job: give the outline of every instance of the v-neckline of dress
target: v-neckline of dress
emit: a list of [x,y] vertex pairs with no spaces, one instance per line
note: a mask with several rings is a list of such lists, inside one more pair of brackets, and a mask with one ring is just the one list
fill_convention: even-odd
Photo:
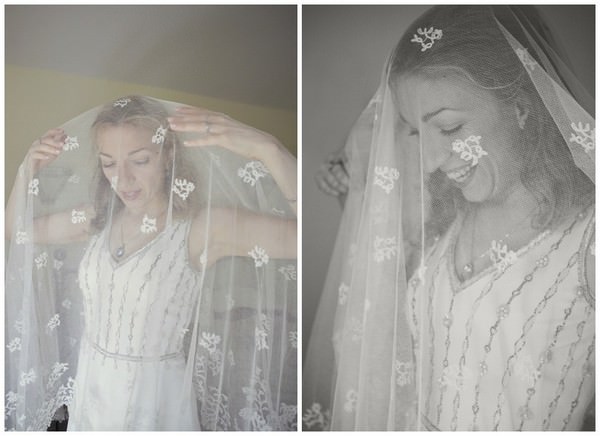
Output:
[[117,270],[144,252],[166,233],[168,227],[172,227],[173,223],[170,225],[165,224],[162,230],[153,238],[147,243],[128,255],[128,256],[118,261],[115,258],[111,249],[110,244],[111,235],[112,227],[112,222],[111,225],[107,227],[107,232],[105,236],[105,247],[108,252],[111,266],[113,270]]
[[[497,266],[493,263],[467,279],[461,281],[456,268],[456,248],[459,232],[464,222],[465,216],[461,215],[455,222],[450,231],[450,235],[449,242],[446,248],[446,253],[447,267],[451,285],[452,292],[456,294],[467,288],[478,281],[496,271]],[[509,269],[521,259],[523,255],[536,246],[543,240],[552,233],[550,230],[544,230],[536,235],[520,248],[514,252],[516,258],[515,262],[509,264],[503,272]]]

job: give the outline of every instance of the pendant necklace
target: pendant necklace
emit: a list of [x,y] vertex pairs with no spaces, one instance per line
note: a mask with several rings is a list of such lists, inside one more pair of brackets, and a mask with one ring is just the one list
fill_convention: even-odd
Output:
[[[114,254],[115,259],[119,262],[126,252],[126,243],[124,239],[123,232],[123,219],[120,228],[120,240],[121,244],[117,248]],[[139,236],[141,232],[141,226],[131,239],[129,239],[128,243],[134,242]],[[166,213],[166,209],[157,217],[160,218]]]
[[[125,243],[123,235],[123,223],[122,221],[120,228],[120,238],[121,244],[117,249],[115,252],[115,256],[117,260],[119,260],[124,256],[125,252]],[[132,241],[136,240],[139,235],[140,231],[138,230],[134,236],[135,237],[131,238],[129,242],[134,242]]]

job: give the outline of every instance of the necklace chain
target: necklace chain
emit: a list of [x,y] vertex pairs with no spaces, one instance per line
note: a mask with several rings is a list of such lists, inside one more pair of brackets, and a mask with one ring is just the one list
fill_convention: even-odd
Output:
[[[124,227],[124,220],[122,216],[120,227],[120,240],[121,244],[117,248],[114,254],[114,256],[118,262],[121,260],[125,254],[126,250],[126,242],[124,239],[123,229]],[[127,244],[130,244],[137,240],[142,232],[141,225],[136,232],[127,242]],[[166,209],[156,218],[162,218],[166,211]],[[147,215],[144,216],[147,217]]]

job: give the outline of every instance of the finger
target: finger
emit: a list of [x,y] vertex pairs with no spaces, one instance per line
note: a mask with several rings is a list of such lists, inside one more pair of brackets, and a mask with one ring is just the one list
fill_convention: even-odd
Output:
[[323,175],[317,175],[316,180],[318,188],[325,193],[332,196],[337,196],[339,195],[337,191],[330,186],[328,184],[323,177],[320,177]]
[[37,152],[45,153],[51,155],[57,155],[61,153],[62,149],[63,148],[59,149],[53,146],[45,144],[40,144],[34,148],[34,151]]
[[333,174],[329,173],[328,173],[325,178],[328,184],[333,188],[337,190],[339,190],[342,185],[341,184]]
[[211,131],[209,134],[205,134],[199,137],[194,139],[186,140],[183,142],[184,146],[191,147],[217,146],[223,146],[227,143],[223,139],[224,134]]
[[199,131],[205,129],[207,125],[214,126],[233,127],[236,123],[235,121],[223,114],[211,113],[207,113],[198,115],[198,114],[183,116],[169,117],[168,120],[172,129],[178,131]]
[[349,178],[346,172],[344,167],[340,165],[336,165],[335,167],[331,168],[331,172],[338,180],[341,184],[346,185],[349,183]]
[[62,148],[63,145],[66,138],[66,135],[62,134],[55,134],[57,135],[49,136],[44,136],[40,139],[40,143],[46,144],[58,148]]
[[34,151],[30,153],[30,158],[34,160],[47,160],[51,158],[55,157],[55,155],[42,152]]

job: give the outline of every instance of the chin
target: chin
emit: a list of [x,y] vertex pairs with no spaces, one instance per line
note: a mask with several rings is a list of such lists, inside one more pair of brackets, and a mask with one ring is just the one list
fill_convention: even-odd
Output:
[[468,202],[475,203],[482,203],[491,199],[494,191],[494,183],[490,179],[486,173],[482,174],[476,174],[474,178],[470,181],[469,185],[462,189],[463,196]]

